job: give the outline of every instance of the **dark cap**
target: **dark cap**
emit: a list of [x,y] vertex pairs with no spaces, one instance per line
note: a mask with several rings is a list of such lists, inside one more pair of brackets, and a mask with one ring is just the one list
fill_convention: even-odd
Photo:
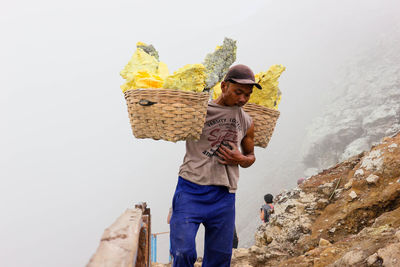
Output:
[[232,66],[228,71],[224,79],[225,82],[230,80],[237,83],[242,84],[247,84],[256,86],[258,89],[262,89],[262,88],[259,84],[255,82],[255,77],[253,72],[250,68],[245,65],[241,64],[237,64],[239,65]]

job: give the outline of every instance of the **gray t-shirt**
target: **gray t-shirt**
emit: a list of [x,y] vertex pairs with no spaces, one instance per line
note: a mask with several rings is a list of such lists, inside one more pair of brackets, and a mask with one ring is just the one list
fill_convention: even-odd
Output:
[[194,183],[201,185],[220,185],[228,187],[230,193],[235,193],[239,177],[239,170],[238,166],[219,164],[218,157],[215,153],[221,144],[229,141],[236,144],[239,148],[242,140],[246,134],[252,122],[251,118],[241,107],[235,106],[232,107],[219,105],[213,102],[209,102],[207,112],[206,120],[200,140],[196,141],[190,140],[186,141],[186,153],[182,164],[179,171],[179,175],[183,178]]

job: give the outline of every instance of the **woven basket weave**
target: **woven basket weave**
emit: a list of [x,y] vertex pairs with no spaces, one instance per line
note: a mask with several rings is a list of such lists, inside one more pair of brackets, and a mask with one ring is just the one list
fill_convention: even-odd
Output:
[[270,140],[280,113],[278,110],[267,108],[256,104],[248,103],[243,107],[245,112],[249,114],[252,118],[254,123],[254,134],[255,132],[254,141],[254,145],[266,148]]
[[209,97],[209,93],[200,93],[176,90],[164,89],[137,89],[135,90],[129,90],[125,92],[125,97],[127,104],[130,121],[133,133],[136,138],[151,138],[156,140],[160,139],[173,142],[190,139],[199,140],[204,125]]

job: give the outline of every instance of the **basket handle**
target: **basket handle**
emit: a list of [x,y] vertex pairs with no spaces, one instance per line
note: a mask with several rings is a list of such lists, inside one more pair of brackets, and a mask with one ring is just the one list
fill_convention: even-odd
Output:
[[150,106],[157,103],[158,102],[154,102],[147,100],[143,99],[139,101],[138,104],[142,106]]

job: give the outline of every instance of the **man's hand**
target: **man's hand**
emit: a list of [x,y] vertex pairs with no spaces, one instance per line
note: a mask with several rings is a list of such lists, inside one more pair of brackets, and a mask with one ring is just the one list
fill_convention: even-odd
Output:
[[242,162],[244,157],[235,144],[231,142],[227,143],[233,148],[231,149],[230,149],[226,146],[221,144],[219,148],[216,153],[220,158],[219,160],[218,158],[219,163],[227,165],[238,165]]
[[232,142],[228,142],[232,149],[230,149],[222,144],[216,152],[220,159],[218,159],[219,163],[227,165],[239,165],[244,168],[251,166],[255,162],[254,147],[254,123],[252,123],[245,136],[241,142],[241,146],[243,153],[243,155],[240,151],[236,145]]

